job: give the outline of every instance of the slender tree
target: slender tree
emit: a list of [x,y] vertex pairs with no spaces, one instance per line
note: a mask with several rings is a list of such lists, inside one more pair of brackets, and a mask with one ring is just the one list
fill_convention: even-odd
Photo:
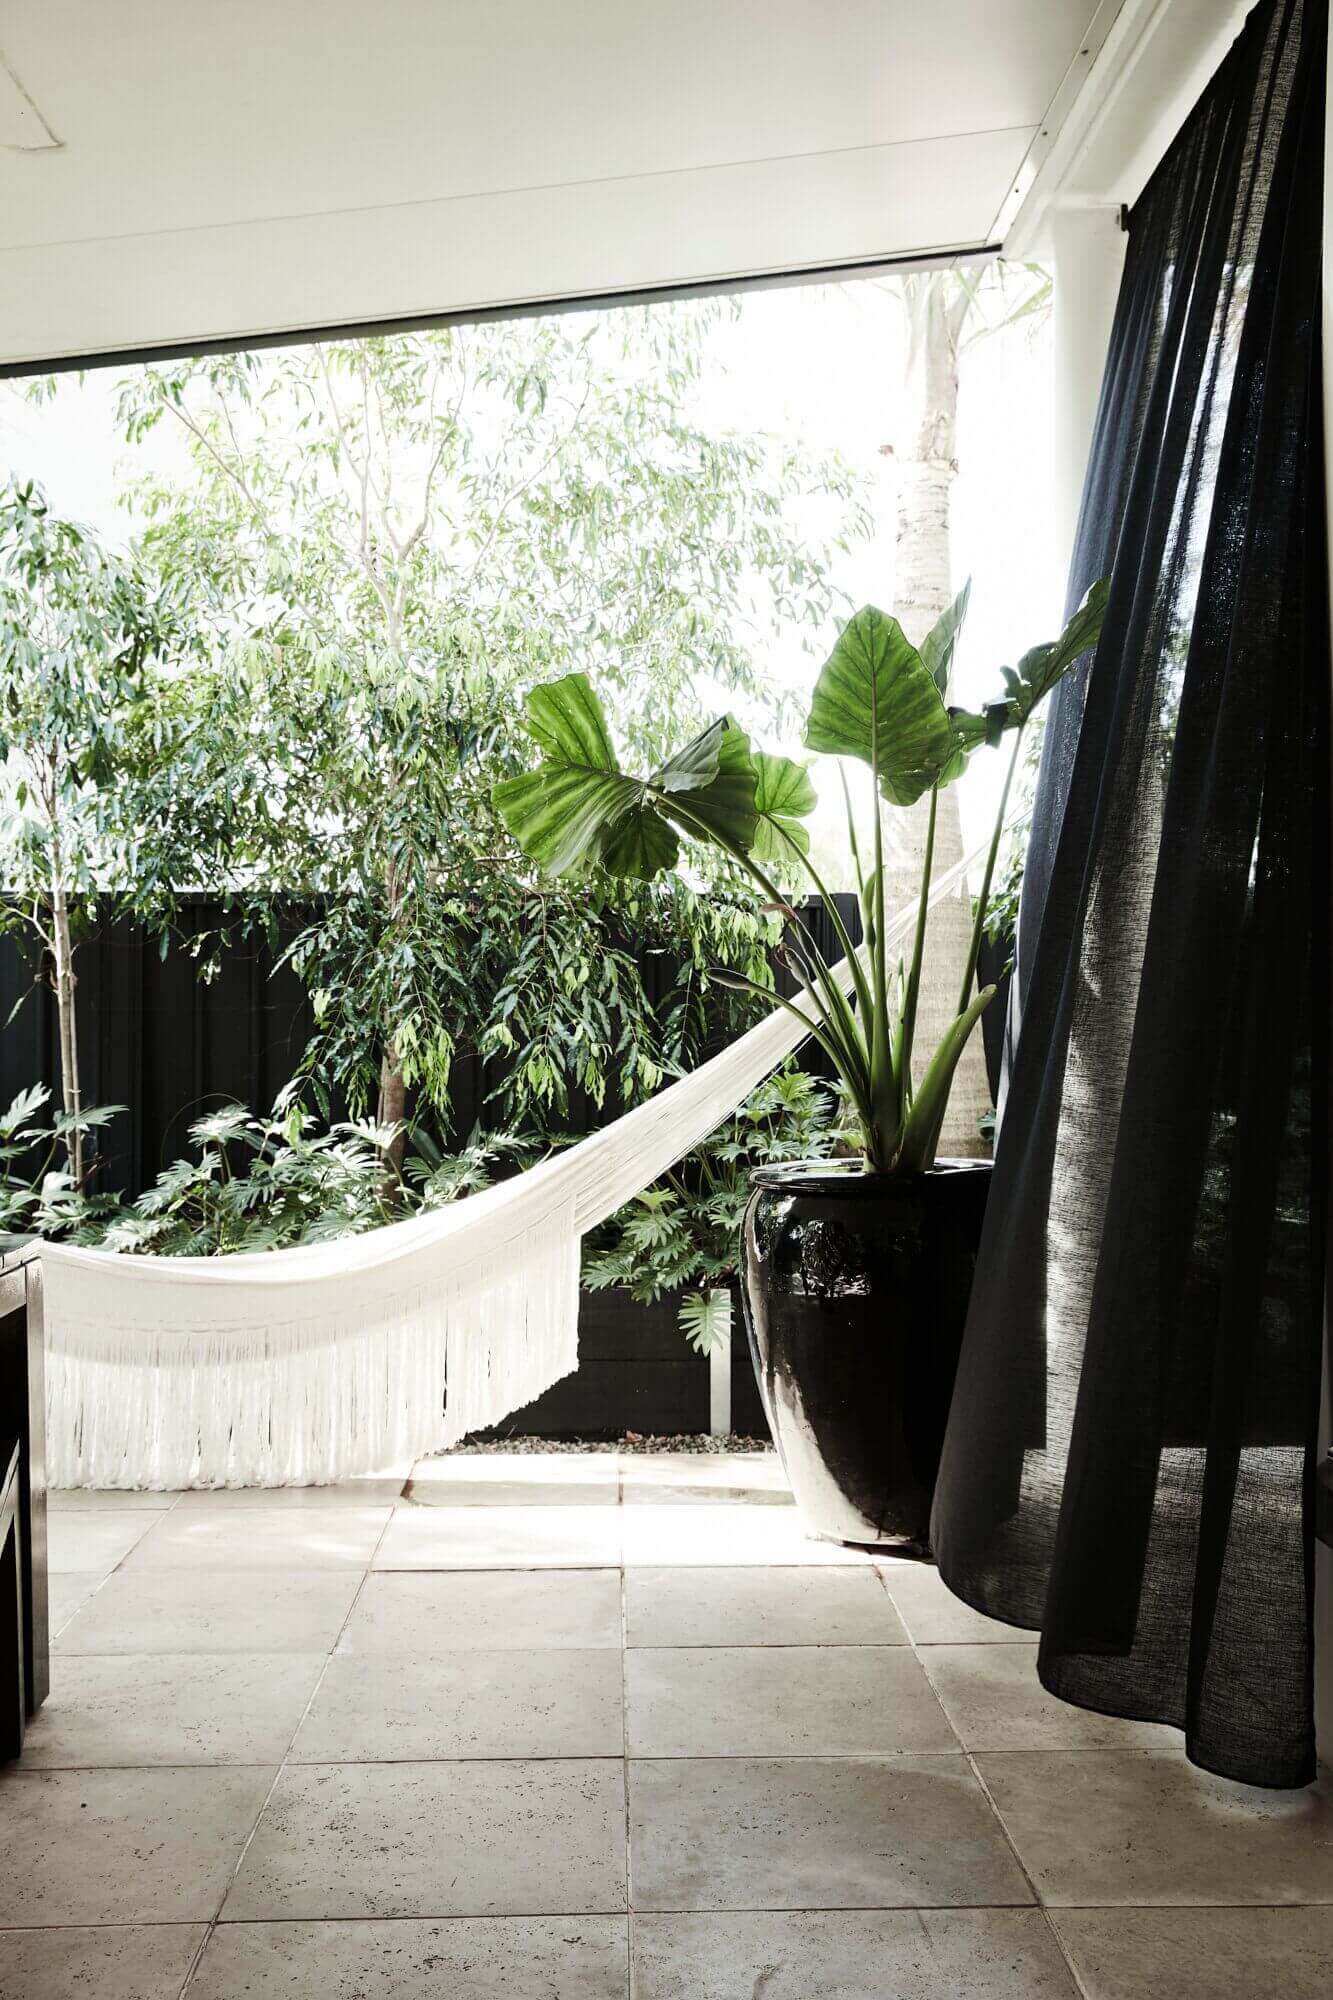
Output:
[[11,483],[0,494],[0,758],[4,818],[0,822],[0,924],[35,941],[56,997],[63,1115],[58,1126],[75,1186],[83,1183],[85,1120],[75,997],[77,942],[101,891],[114,891],[132,865],[134,831],[118,813],[117,761],[143,694],[143,672],[163,632],[161,610],[135,567],[111,556],[89,532],[52,514],[35,485]]
[[[1047,309],[1050,293],[1048,274],[1031,267],[1011,275],[998,265],[981,274],[959,269],[913,274],[895,282],[907,321],[904,390],[905,418],[900,442],[886,448],[897,461],[898,483],[894,609],[908,633],[926,633],[945,614],[954,597],[951,537],[953,495],[958,471],[957,433],[960,355],[974,341]],[[926,947],[918,1003],[923,1039],[935,1046],[956,1011],[960,979],[969,957],[973,925],[969,901],[963,892],[944,899],[935,912]],[[957,790],[953,786],[922,800],[901,820],[890,872],[895,906],[915,893],[928,843],[933,839],[933,873],[941,874],[962,860],[964,851]],[[965,1156],[983,1151],[979,1129],[992,1104],[980,1037],[974,1037],[963,1051],[949,1103],[941,1150]]]

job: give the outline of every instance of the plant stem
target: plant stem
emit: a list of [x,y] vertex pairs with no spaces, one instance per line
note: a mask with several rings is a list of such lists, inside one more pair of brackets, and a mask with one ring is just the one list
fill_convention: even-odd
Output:
[[832,927],[843,948],[844,956],[849,966],[858,1000],[864,1012],[870,1012],[871,994],[860,968],[859,954],[844,923],[833,896],[826,887],[808,854],[794,839],[786,828],[778,828],[791,848],[796,860],[804,869],[829,918]]
[[[813,977],[798,963],[797,974],[826,1025],[830,1036],[840,1043],[840,1052],[830,1051],[848,1081],[854,1083],[863,1052],[859,1044],[857,1024],[846,997],[813,941],[804,935],[799,939],[801,951],[813,969]],[[742,867],[780,909],[791,910],[790,900],[759,865],[742,850],[719,838],[713,829],[693,815],[678,801],[673,801],[673,815],[706,842],[720,846]],[[850,972],[859,989],[863,983],[855,950],[847,939]],[[806,855],[800,854],[801,861],[819,889],[819,879]],[[846,936],[834,906],[835,926]]]
[[1004,828],[1008,800],[1018,761],[1025,725],[1020,723],[1015,733],[1015,740],[1001,794],[980,893],[978,897],[970,946],[957,1011],[961,1017],[970,1004],[997,855]]
[[915,1026],[927,928],[938,808],[938,786],[933,786],[931,792],[923,866],[911,965],[905,994],[898,1041],[898,1078],[902,1115],[906,1116],[907,1098],[910,1088]]
[[853,807],[843,759],[838,758],[837,766],[844,804],[848,834],[849,849],[852,857],[857,881],[858,898],[864,912],[865,882],[861,861]]
[[878,766],[878,725],[875,687],[871,682],[872,738],[877,753],[872,759],[874,815],[874,935],[871,959],[872,1013],[867,1035],[870,1052],[870,1097],[872,1120],[864,1135],[866,1163],[877,1171],[888,1171],[896,1144],[898,1123],[894,1072],[889,1037],[886,963],[883,829]]

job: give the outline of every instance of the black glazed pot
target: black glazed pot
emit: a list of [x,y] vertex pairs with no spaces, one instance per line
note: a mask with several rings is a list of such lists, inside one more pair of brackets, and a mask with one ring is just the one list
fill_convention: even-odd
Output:
[[798,1506],[812,1532],[827,1539],[861,1545],[890,1545],[925,1554],[932,1498],[965,1322],[991,1171],[990,1161],[942,1161],[928,1174],[877,1177],[853,1161],[817,1161],[757,1170],[743,1228],[744,1294],[751,1353],[769,1424]]

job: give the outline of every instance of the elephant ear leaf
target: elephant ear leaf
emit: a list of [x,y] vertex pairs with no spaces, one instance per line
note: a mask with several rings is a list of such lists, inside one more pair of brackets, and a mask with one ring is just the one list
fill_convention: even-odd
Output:
[[1109,597],[1109,580],[1103,579],[1093,584],[1057,640],[1034,647],[1022,657],[1015,669],[1003,669],[1008,711],[1005,727],[1024,724],[1033,711],[1082,655],[1098,643]]
[[712,841],[732,851],[751,852],[759,824],[756,802],[756,774],[748,736],[730,717],[721,717],[650,777],[648,787],[657,797],[662,814],[694,838]]
[[959,775],[972,751],[983,743],[995,746],[1006,729],[1021,727],[1069,669],[1100,637],[1109,591],[1109,582],[1104,578],[1092,586],[1057,640],[1037,645],[1024,654],[1016,667],[1001,668],[1004,696],[986,703],[980,713],[951,708],[949,713],[955,741],[955,751],[941,776],[944,783]]
[[954,750],[953,736],[944,702],[932,674],[895,619],[873,606],[865,606],[846,625],[816,682],[805,737],[808,748],[831,755],[856,757],[870,765],[886,801],[897,806],[910,806],[932,785]]
[[809,831],[801,822],[817,805],[816,791],[806,769],[791,759],[761,751],[751,753],[755,776],[755,804],[759,821],[751,851],[754,859],[764,865],[791,859],[795,853],[809,852]]
[[584,674],[575,673],[531,691],[525,705],[525,727],[544,754],[536,771],[499,782],[492,793],[498,812],[524,852],[550,872],[563,873],[591,861],[617,875],[647,880],[675,864],[679,854],[678,827],[693,837],[748,851],[756,833],[755,780],[747,736],[726,717],[713,724],[647,779],[632,778],[620,770],[601,704]]
[[[666,846],[641,823],[649,811],[642,784],[620,772],[601,705],[585,675],[576,673],[530,691],[525,706],[525,726],[545,755],[538,770],[498,782],[492,799],[507,828],[527,855],[552,874],[564,873],[590,858],[611,866],[606,853],[644,863]],[[670,863],[658,858],[652,872]],[[660,830],[675,845],[668,828]]]
[[525,703],[525,728],[549,761],[611,773],[619,768],[600,699],[583,673],[572,673],[552,683],[536,686],[528,693]]
[[919,652],[942,698],[947,700],[949,682],[955,650],[970,602],[971,582],[970,577],[953,602],[937,621],[922,643]]
[[1024,720],[1078,660],[1099,642],[1109,596],[1109,579],[1103,578],[1092,585],[1057,640],[1048,646],[1035,648],[1018,663],[1017,678],[1020,684],[1018,692],[1010,689],[1011,703],[1016,700],[1021,704],[1020,720]]
[[679,853],[679,843],[675,833],[646,798],[605,827],[597,842],[596,858],[608,872],[618,877],[645,881],[675,866]]

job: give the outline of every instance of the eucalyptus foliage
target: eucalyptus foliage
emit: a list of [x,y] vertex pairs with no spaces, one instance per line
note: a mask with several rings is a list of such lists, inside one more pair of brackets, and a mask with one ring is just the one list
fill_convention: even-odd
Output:
[[[859,954],[811,862],[801,820],[815,804],[814,785],[796,762],[758,750],[730,715],[721,717],[647,775],[631,775],[621,766],[599,698],[582,672],[533,689],[526,701],[527,731],[542,755],[539,767],[496,786],[496,805],[525,853],[555,876],[601,870],[648,881],[677,862],[681,838],[724,850],[769,901],[785,902],[765,858],[783,852],[824,899],[847,960],[847,989],[798,922],[789,923],[783,949],[802,986],[803,1007],[785,1001],[833,1061],[859,1126],[863,1156],[871,1172],[920,1172],[934,1165],[943,1115],[959,1055],[995,988],[973,992],[979,949],[1009,791],[1026,724],[1039,702],[1099,637],[1107,586],[1098,583],[1057,639],[1032,648],[1002,674],[1002,691],[978,713],[947,705],[949,669],[967,604],[966,590],[916,648],[893,617],[866,605],[846,624],[815,682],[805,729],[808,748],[868,765],[874,794],[873,850],[863,863],[849,807],[848,830],[867,944]],[[1008,733],[1016,739],[992,839],[955,1017],[918,1078],[913,1069],[913,1042],[928,913],[936,801],[977,750]],[[891,963],[886,932],[883,809],[909,806],[930,794],[929,826],[911,959]],[[763,992],[743,975],[723,975],[761,998]]]
[[[315,997],[319,1029],[305,1061],[311,1079],[394,1132],[391,1154],[401,1158],[408,1094],[443,1111],[460,1049],[498,1059],[503,1114],[522,1123],[558,1123],[573,1091],[630,1101],[652,1089],[684,1045],[691,995],[679,995],[680,1038],[658,1034],[623,940],[667,930],[696,990],[716,959],[754,972],[765,934],[734,897],[725,922],[687,891],[626,890],[613,869],[589,889],[536,881],[490,804],[495,779],[518,766],[517,693],[526,683],[590,664],[628,721],[634,750],[650,758],[699,721],[698,688],[714,685],[781,725],[783,701],[756,666],[762,640],[781,624],[815,631],[832,610],[831,548],[867,525],[855,485],[837,461],[808,462],[764,437],[717,432],[689,413],[713,306],[534,320],[167,363],[139,370],[121,386],[121,423],[132,444],[161,424],[176,428],[189,447],[191,478],[143,481],[144,556],[162,575],[185,578],[211,654],[164,694],[159,799],[149,819],[184,868],[253,909],[276,890],[320,907],[290,955]],[[828,548],[808,548],[787,526],[790,502],[811,492],[833,497],[841,524]]]

